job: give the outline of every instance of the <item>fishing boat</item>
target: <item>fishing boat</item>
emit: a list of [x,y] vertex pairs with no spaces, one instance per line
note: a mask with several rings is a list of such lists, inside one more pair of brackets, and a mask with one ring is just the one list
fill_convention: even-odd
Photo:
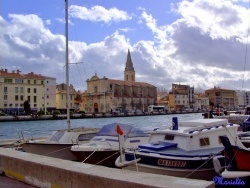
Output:
[[75,145],[71,147],[71,152],[76,156],[77,160],[81,162],[99,165],[110,167],[115,167],[115,161],[120,154],[119,151],[119,142],[117,130],[117,126],[120,126],[125,136],[125,147],[134,148],[138,147],[139,144],[148,143],[149,135],[143,131],[139,129],[134,128],[134,126],[130,124],[115,123],[104,125],[96,135],[91,139],[89,143]]
[[172,125],[150,132],[150,137],[147,144],[140,144],[137,149],[130,148],[125,149],[122,145],[120,150],[121,154],[116,160],[116,166],[125,169],[134,170],[144,172],[159,174],[182,177],[198,179],[211,180],[216,174],[213,164],[212,157],[217,156],[218,162],[219,160],[222,165],[224,161],[224,156],[220,153],[223,151],[224,147],[219,138],[219,136],[226,135],[233,140],[236,136],[239,125],[235,124],[229,124],[227,119],[203,119],[184,121],[178,122],[178,118],[174,116]]
[[20,146],[22,147],[25,152],[26,152],[53,157],[70,160],[76,160],[76,158],[70,151],[71,146],[80,142],[89,141],[95,134],[99,130],[95,129],[86,129],[85,127],[72,129],[70,126],[70,120],[69,97],[69,69],[68,46],[68,0],[65,0],[65,28],[66,50],[65,55],[66,77],[66,97],[67,105],[66,103],[67,109],[67,129],[62,130],[54,131],[52,135],[48,136],[46,140],[41,142],[37,142],[34,139],[30,140],[26,140],[22,138]]

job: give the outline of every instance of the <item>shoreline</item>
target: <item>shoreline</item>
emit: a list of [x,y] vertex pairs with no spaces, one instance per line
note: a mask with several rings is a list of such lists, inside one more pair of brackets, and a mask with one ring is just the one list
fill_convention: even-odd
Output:
[[[121,113],[117,114],[103,113],[97,113],[77,114],[71,114],[70,119],[78,119],[97,118],[101,118],[120,117],[127,117],[142,116],[146,116],[165,115],[183,114],[198,113],[205,113],[207,112],[202,112],[198,111],[200,112],[175,112],[169,113],[163,112],[143,113]],[[23,121],[30,121],[49,120],[58,120],[67,119],[67,115],[65,114],[61,114],[59,115],[29,115],[13,116],[7,115],[9,116],[0,116],[0,122],[4,122]]]

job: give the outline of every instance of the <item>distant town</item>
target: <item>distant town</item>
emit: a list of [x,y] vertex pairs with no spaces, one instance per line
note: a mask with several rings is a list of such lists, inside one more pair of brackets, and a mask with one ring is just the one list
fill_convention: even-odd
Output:
[[[106,113],[131,112],[142,111],[140,112],[163,111],[173,112],[176,111],[206,111],[213,110],[217,108],[223,108],[223,110],[240,110],[249,105],[249,99],[250,91],[238,91],[217,87],[209,88],[201,93],[195,92],[195,88],[188,85],[177,84],[173,83],[169,92],[158,91],[156,86],[145,82],[137,82],[130,51],[128,50],[124,73],[124,80],[120,80],[110,79],[106,77],[101,78],[96,74],[87,80],[87,90],[81,92],[75,90],[73,85],[68,85],[69,93],[69,103],[70,111],[74,112],[91,113]],[[9,72],[7,69],[0,69],[0,111],[5,114],[14,115],[35,114],[39,113],[52,114],[56,112],[62,114],[66,114],[66,93],[67,85],[64,83],[60,84],[56,84],[56,78],[41,75],[33,72],[24,74],[19,70]]]

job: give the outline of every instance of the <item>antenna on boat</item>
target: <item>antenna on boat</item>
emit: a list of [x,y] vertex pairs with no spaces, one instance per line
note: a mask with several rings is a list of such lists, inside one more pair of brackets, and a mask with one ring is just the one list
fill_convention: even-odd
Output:
[[65,60],[66,66],[65,64],[66,68],[66,100],[67,116],[67,127],[69,131],[70,127],[70,117],[69,100],[69,67],[68,50],[68,0],[65,0],[65,35],[66,45]]

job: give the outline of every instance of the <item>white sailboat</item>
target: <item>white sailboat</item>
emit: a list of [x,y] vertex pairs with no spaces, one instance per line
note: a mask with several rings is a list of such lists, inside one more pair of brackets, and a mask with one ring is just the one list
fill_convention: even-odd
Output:
[[67,84],[66,93],[66,97],[67,103],[66,101],[67,113],[67,129],[61,130],[56,131],[44,141],[37,142],[33,140],[23,141],[25,142],[20,145],[22,147],[25,152],[33,153],[36,154],[49,156],[63,159],[72,160],[76,160],[76,157],[72,154],[70,150],[72,145],[88,141],[93,137],[98,130],[96,129],[88,128],[90,129],[83,128],[79,128],[71,129],[70,124],[70,120],[69,97],[69,68],[68,45],[68,0],[65,0],[65,28],[66,50],[65,56],[66,72],[66,86]]

